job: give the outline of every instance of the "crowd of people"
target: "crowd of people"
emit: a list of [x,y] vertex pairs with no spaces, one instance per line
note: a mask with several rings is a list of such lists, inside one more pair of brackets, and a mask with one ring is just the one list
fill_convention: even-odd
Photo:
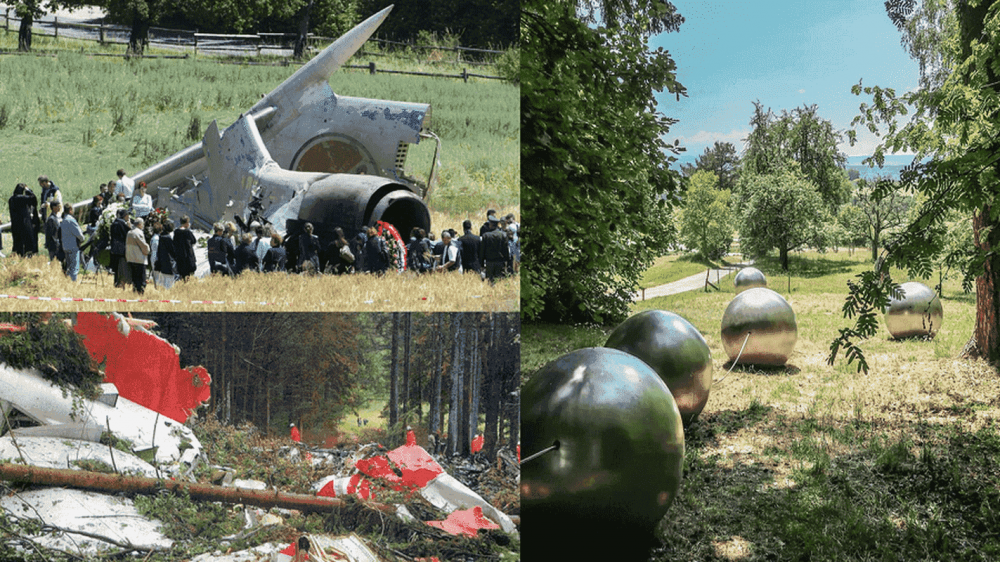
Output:
[[[475,274],[491,282],[519,271],[520,255],[519,225],[512,213],[500,219],[492,208],[476,235],[471,220],[464,220],[462,236],[452,229],[441,231],[440,239],[418,227],[411,230],[408,243],[389,225],[370,226],[348,241],[341,227],[333,230],[331,242],[322,243],[313,226],[309,222],[287,237],[255,220],[241,230],[232,221],[213,224],[213,234],[207,241],[208,265],[212,274],[237,276],[248,270],[263,272],[294,272],[313,275],[364,273],[382,275],[391,270],[409,270],[418,274],[457,272]],[[116,286],[132,285],[137,293],[143,293],[150,276],[157,287],[169,289],[179,280],[186,280],[198,270],[195,247],[198,243],[187,216],[182,217],[177,226],[164,210],[155,208],[143,182],[136,183],[119,169],[116,180],[100,185],[100,192],[92,198],[83,226],[75,219],[73,206],[63,202],[61,190],[46,176],[39,176],[40,198],[23,183],[16,186],[9,202],[14,253],[25,257],[39,252],[38,235],[44,232],[44,243],[50,262],[58,259],[66,275],[76,282],[82,267],[110,269]]]

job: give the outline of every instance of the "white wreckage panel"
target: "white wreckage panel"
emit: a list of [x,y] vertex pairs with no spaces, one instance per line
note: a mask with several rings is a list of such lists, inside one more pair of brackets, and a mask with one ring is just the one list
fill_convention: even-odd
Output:
[[136,452],[156,448],[155,461],[162,464],[159,468],[174,472],[191,465],[200,452],[201,444],[189,428],[156,412],[120,396],[114,408],[100,401],[82,400],[79,409],[74,412],[73,398],[45,379],[35,370],[14,369],[0,362],[0,395],[15,408],[40,423],[49,425],[81,423],[88,427],[109,428],[116,437],[130,440]]
[[114,540],[119,545],[73,533],[47,532],[32,538],[43,547],[63,550],[92,556],[104,551],[121,549],[122,544],[145,550],[162,550],[170,548],[174,542],[160,533],[160,521],[150,520],[139,514],[130,499],[77,490],[57,488],[42,488],[0,498],[0,507],[18,518],[42,520],[45,525],[58,527],[65,530],[80,531]]
[[516,526],[508,516],[488,503],[481,496],[453,477],[446,472],[439,475],[429,482],[420,492],[422,497],[433,505],[449,514],[457,510],[481,507],[485,516],[500,525],[503,531],[509,533],[516,533]]
[[107,445],[85,441],[48,437],[31,437],[17,436],[16,442],[8,435],[0,438],[0,459],[9,459],[19,463],[22,455],[27,465],[47,468],[66,469],[81,469],[73,462],[78,461],[101,461],[109,467],[116,468],[119,474],[129,474],[153,478],[158,476],[156,468],[134,455],[116,449],[112,451]]

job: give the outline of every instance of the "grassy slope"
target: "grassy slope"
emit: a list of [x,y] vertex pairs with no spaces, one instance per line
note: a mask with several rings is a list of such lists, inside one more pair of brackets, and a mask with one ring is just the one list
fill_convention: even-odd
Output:
[[[203,60],[148,60],[128,62],[121,59],[91,57],[62,51],[57,58],[4,56],[0,71],[0,122],[3,178],[11,186],[22,181],[34,187],[39,174],[50,175],[73,201],[92,195],[99,184],[114,178],[115,169],[140,170],[199,140],[210,120],[217,119],[224,127],[298,68],[222,65]],[[430,102],[433,107],[432,129],[443,139],[440,184],[428,201],[432,210],[452,216],[452,221],[471,215],[478,220],[490,206],[515,211],[519,205],[519,136],[517,87],[495,81],[442,79],[399,75],[370,76],[364,71],[344,70],[331,76],[331,87],[339,94],[392,100]],[[417,177],[426,177],[434,147],[427,141],[413,147],[407,165]],[[11,48],[17,33],[0,34],[0,48]],[[39,36],[36,49],[51,49],[56,42]],[[415,64],[399,59],[385,65],[404,69]],[[201,123],[192,136],[187,135],[195,118]],[[105,50],[87,43],[88,51]]]
[[[996,419],[1000,412],[1000,385],[996,371],[979,362],[955,359],[974,327],[974,296],[962,294],[956,282],[945,283],[943,329],[933,341],[890,341],[885,330],[864,345],[873,370],[866,376],[839,359],[833,367],[826,364],[830,339],[848,322],[840,314],[848,280],[867,265],[842,253],[795,259],[790,283],[769,260],[758,264],[768,275],[771,286],[786,296],[796,312],[800,331],[796,350],[785,369],[764,371],[738,368],[726,377],[720,335],[722,312],[733,295],[732,280],[724,281],[721,293],[692,292],[639,303],[636,307],[669,309],[689,319],[705,335],[714,356],[716,383],[701,419],[687,433],[687,454],[682,492],[660,527],[666,548],[655,556],[659,560],[805,560],[891,560],[994,559],[1000,551],[998,516],[1000,474],[994,462],[1000,450]],[[524,325],[524,368],[528,374],[555,357],[578,347],[603,344],[612,328]]]

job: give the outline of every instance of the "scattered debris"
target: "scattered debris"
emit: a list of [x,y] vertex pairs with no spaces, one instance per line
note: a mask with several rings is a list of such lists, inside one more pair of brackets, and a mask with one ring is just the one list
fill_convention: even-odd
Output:
[[156,468],[134,455],[102,444],[85,441],[47,437],[27,437],[21,436],[13,437],[9,435],[0,438],[0,459],[12,459],[24,462],[32,466],[54,468],[83,469],[100,465],[106,467],[107,471],[153,478],[158,476]]
[[6,511],[8,517],[40,520],[42,524],[39,534],[28,537],[42,547],[86,555],[92,555],[124,551],[147,551],[164,550],[172,547],[173,541],[163,536],[160,530],[162,524],[158,521],[149,520],[139,514],[130,499],[87,491],[55,488],[44,488],[16,493],[0,499],[0,508]]

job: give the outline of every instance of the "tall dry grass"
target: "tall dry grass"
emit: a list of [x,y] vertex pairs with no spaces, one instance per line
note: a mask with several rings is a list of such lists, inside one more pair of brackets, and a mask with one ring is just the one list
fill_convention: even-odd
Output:
[[[0,265],[0,295],[0,308],[13,311],[294,311],[517,311],[519,306],[519,277],[507,278],[492,285],[471,274],[438,274],[418,276],[410,273],[390,274],[380,277],[370,275],[318,276],[278,273],[265,274],[250,272],[235,278],[216,276],[179,282],[169,290],[156,287],[149,279],[144,295],[139,296],[131,287],[116,288],[109,274],[82,274],[76,284],[61,272],[58,262],[49,263],[47,257],[38,255],[30,258],[7,256]],[[99,302],[39,300],[30,298],[116,299],[122,302]],[[198,304],[193,301],[217,301],[223,304]],[[179,302],[137,302],[139,298],[148,301],[170,300]]]

